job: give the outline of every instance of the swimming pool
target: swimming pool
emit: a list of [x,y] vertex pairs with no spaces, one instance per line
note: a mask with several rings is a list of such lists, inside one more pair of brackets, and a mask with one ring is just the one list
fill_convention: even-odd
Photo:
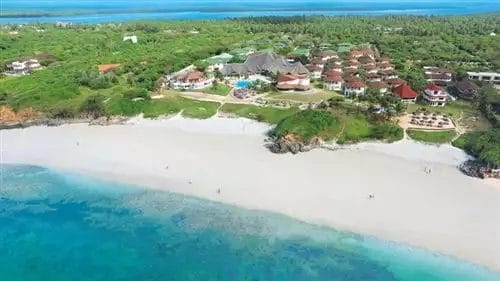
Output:
[[252,84],[251,81],[244,80],[240,80],[236,82],[235,85],[236,88],[247,88]]

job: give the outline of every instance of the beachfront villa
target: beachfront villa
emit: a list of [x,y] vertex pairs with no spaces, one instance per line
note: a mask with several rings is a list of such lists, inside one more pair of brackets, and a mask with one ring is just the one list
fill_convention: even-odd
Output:
[[343,78],[339,75],[332,75],[325,76],[323,85],[324,89],[332,91],[340,91],[342,90],[343,82],[344,82]]
[[9,75],[28,75],[32,73],[32,71],[41,69],[42,67],[38,60],[36,59],[27,59],[25,60],[20,60],[11,62],[6,64],[5,67],[6,71],[4,72]]
[[308,75],[306,74],[301,75],[299,74],[285,74],[279,73],[277,77],[277,83],[276,87],[278,90],[285,91],[295,91],[293,90],[301,91],[305,91],[310,89],[310,79]]
[[207,71],[212,72],[216,71],[217,70],[219,71],[223,69],[224,65],[228,63],[234,56],[230,54],[226,53],[221,53],[221,54],[211,57],[205,60],[208,64]]
[[366,85],[365,83],[361,81],[356,80],[354,81],[350,81],[346,83],[345,83],[343,92],[345,96],[361,95],[365,94],[366,90]]
[[270,75],[276,75],[279,73],[309,75],[309,72],[305,66],[300,62],[289,62],[284,58],[273,53],[255,53],[248,56],[244,63],[232,63],[224,65],[224,66],[221,72],[226,79],[233,80],[243,79],[250,76],[257,75],[269,76]]
[[212,85],[214,78],[208,78],[201,72],[192,68],[187,68],[177,73],[171,77],[169,83],[171,88],[179,90],[197,90],[205,88]]
[[484,81],[493,84],[495,88],[500,89],[500,73],[492,72],[467,72],[467,74],[470,80],[479,81]]
[[406,103],[415,103],[418,96],[418,93],[416,92],[409,86],[405,83],[398,86],[393,89],[392,91],[396,96],[400,97],[403,102]]
[[448,99],[448,95],[444,88],[434,84],[430,84],[425,87],[423,91],[423,100],[427,103],[432,106],[445,106]]

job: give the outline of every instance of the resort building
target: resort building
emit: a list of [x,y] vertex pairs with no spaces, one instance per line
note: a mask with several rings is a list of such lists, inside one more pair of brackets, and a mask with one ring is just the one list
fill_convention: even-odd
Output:
[[479,88],[475,83],[467,79],[463,79],[455,84],[455,88],[457,96],[462,99],[467,100],[472,100],[475,96],[476,95]]
[[351,82],[346,82],[344,88],[344,95],[348,96],[357,95],[361,95],[365,94],[366,90],[366,85],[364,82],[360,81],[349,81]]
[[331,51],[321,51],[318,55],[318,56],[321,60],[325,62],[331,59],[337,59],[339,58],[337,54],[335,52]]
[[393,79],[388,79],[384,81],[389,85],[390,88],[395,88],[401,85],[403,85],[407,84],[407,81],[399,78],[391,78]]
[[320,79],[323,71],[324,70],[320,67],[319,66],[310,64],[311,65],[307,65],[306,67],[310,73],[310,78],[313,79]]
[[369,82],[367,83],[368,87],[375,89],[379,92],[377,93],[383,94],[387,93],[389,87],[387,84],[387,83],[380,81],[376,81],[374,82]]
[[490,72],[467,72],[467,74],[470,80],[480,81],[484,81],[493,84],[495,88],[500,89],[500,73]]
[[212,78],[208,78],[200,71],[188,68],[174,75],[170,80],[170,87],[174,89],[185,90],[193,89],[193,90],[206,88],[211,85],[214,79]]
[[273,53],[256,53],[249,56],[244,63],[238,63],[226,64],[221,71],[226,78],[235,78],[233,77],[241,78],[259,74],[262,75],[267,76],[272,74],[275,75],[279,73],[285,73],[305,75],[309,75],[309,72],[302,63],[298,62],[291,63],[284,58]]
[[423,91],[423,100],[427,103],[432,106],[443,106],[447,103],[448,95],[445,90],[441,87],[434,84],[429,84],[431,85],[426,86]]
[[38,60],[34,59],[26,59],[28,60],[23,60],[15,61],[8,63],[5,66],[6,70],[5,73],[11,75],[27,75],[31,74],[32,71],[37,70],[42,68],[42,67]]
[[425,77],[426,75],[427,82],[435,84],[444,85],[446,85],[452,81],[452,71],[445,68],[441,68],[432,66],[425,66],[424,69]]
[[342,89],[343,83],[344,81],[340,75],[336,75],[332,74],[325,77],[324,80],[323,85],[324,89],[332,91],[341,91]]
[[368,73],[366,76],[368,82],[378,82],[382,81],[382,76],[376,73]]
[[279,73],[277,77],[277,83],[276,87],[278,90],[287,91],[294,90],[305,91],[310,89],[310,79],[308,75],[292,74],[285,74]]
[[207,70],[207,71],[212,72],[219,70],[219,71],[223,69],[224,65],[228,63],[233,57],[233,55],[226,53],[222,53],[222,54],[215,56],[209,58],[205,60],[208,65]]
[[408,103],[415,103],[418,96],[418,92],[417,94],[411,87],[406,84],[403,84],[393,89],[392,91],[396,96],[400,97],[403,102]]

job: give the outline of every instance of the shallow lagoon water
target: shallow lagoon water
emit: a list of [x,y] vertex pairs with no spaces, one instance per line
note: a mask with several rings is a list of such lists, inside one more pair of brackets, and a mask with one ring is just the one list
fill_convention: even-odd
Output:
[[133,20],[184,20],[217,19],[262,16],[333,15],[455,15],[500,12],[500,2],[496,1],[476,0],[443,0],[439,1],[381,0],[376,1],[366,0],[313,0],[309,1],[297,0],[278,0],[274,1],[252,0],[199,0],[189,1],[167,0],[108,0],[104,1],[92,0],[79,1],[69,0],[46,1],[34,0],[1,0],[1,8],[0,23],[54,22],[61,21],[79,23],[119,22]]
[[214,280],[448,280],[461,281],[500,280],[500,274],[475,265],[437,254],[369,237],[308,224],[277,214],[248,210],[191,197],[99,180],[32,166],[6,165],[2,169],[0,198],[0,280]]

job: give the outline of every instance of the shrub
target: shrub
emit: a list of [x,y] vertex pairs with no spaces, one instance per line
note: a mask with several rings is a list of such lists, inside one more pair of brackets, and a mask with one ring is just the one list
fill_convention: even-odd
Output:
[[123,93],[124,98],[129,99],[143,98],[144,99],[150,99],[150,97],[148,93],[145,89],[130,89],[132,90],[128,90]]
[[81,112],[85,113],[89,117],[97,118],[104,115],[105,111],[104,101],[104,97],[102,95],[96,94],[90,96],[86,98],[81,106]]

